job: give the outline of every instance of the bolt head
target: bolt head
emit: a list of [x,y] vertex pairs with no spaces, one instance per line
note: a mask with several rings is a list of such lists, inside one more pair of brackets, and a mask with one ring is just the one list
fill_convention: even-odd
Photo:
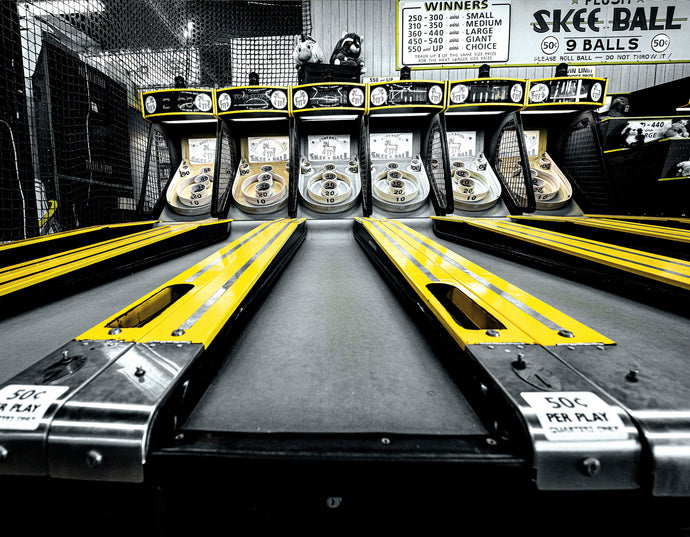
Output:
[[583,474],[588,477],[593,477],[599,474],[601,470],[602,465],[600,460],[594,457],[587,457],[580,462],[580,469]]

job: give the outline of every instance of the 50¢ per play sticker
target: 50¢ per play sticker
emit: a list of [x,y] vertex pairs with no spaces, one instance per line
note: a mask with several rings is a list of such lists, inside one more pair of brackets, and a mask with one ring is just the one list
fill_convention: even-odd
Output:
[[0,429],[21,430],[36,430],[39,426],[41,420],[52,404],[60,398],[70,387],[64,386],[13,385],[9,385],[0,389]]
[[628,434],[622,421],[614,409],[592,392],[525,392],[520,395],[530,406],[535,411],[547,439],[555,441],[617,440],[624,440],[628,438]]

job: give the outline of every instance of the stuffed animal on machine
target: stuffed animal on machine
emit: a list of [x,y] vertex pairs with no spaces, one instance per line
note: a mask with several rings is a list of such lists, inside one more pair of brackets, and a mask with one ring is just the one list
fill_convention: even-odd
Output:
[[302,34],[293,52],[293,59],[295,63],[295,67],[298,69],[303,65],[307,63],[322,63],[324,59],[324,54],[322,49],[318,43],[311,36]]
[[677,163],[677,171],[676,176],[679,177],[686,176],[690,176],[690,161],[684,161]]
[[662,135],[662,138],[688,138],[687,124],[687,120],[673,120],[671,124]]
[[364,61],[360,59],[362,42],[364,38],[355,33],[343,32],[342,36],[335,46],[330,59],[330,64],[335,65],[354,65],[360,67],[360,73],[366,73],[366,68],[364,65]]

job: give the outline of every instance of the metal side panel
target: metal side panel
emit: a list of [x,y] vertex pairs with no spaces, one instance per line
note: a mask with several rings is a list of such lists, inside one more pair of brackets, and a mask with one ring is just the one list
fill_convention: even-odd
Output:
[[656,496],[690,497],[690,374],[686,360],[669,356],[658,357],[650,356],[638,357],[620,348],[582,348],[574,352],[567,348],[552,349],[552,353],[586,377],[595,380],[596,384],[613,396],[621,408],[625,409],[639,429],[648,449],[647,478],[651,483],[652,493]]
[[[202,345],[187,343],[136,343],[107,368],[66,401],[55,415],[50,425],[47,441],[49,476],[59,478],[130,482],[140,482],[144,480],[143,467],[154,421],[165,402],[179,386],[186,371],[205,349]],[[183,387],[180,397],[185,396]]]
[[32,259],[88,245],[150,228],[156,225],[159,221],[152,221],[130,222],[89,227],[49,234],[37,237],[13,241],[0,245],[0,267],[13,265],[28,261]]
[[79,279],[95,278],[101,273],[114,273],[151,262],[153,250],[157,250],[156,257],[162,259],[189,249],[198,244],[205,244],[219,240],[229,233],[230,220],[191,224],[168,224],[144,231],[63,252],[27,262],[0,269],[0,300],[6,300],[23,292],[31,292],[34,287],[50,291],[50,286],[57,286],[57,282],[68,284]]
[[614,218],[572,217],[568,217],[533,215],[522,215],[520,216],[510,216],[509,218],[518,222],[528,224],[551,223],[568,223],[600,229],[617,231],[685,243],[690,243],[690,231],[679,228],[670,227],[661,225],[654,225],[640,222],[624,220],[618,220]]
[[132,346],[130,342],[113,341],[103,342],[71,341],[45,357],[10,380],[0,388],[0,474],[11,475],[47,475],[46,440],[51,421],[65,401]]
[[[510,345],[471,345],[466,351],[481,365],[496,387],[520,416],[532,442],[533,459],[537,488],[544,490],[622,490],[639,488],[642,446],[634,423],[622,407],[611,397],[559,360],[550,352],[553,347]],[[573,352],[576,354],[589,347],[600,353],[605,346],[577,346]]]
[[604,218],[596,218],[577,216],[558,216],[524,215],[508,217],[514,222],[538,228],[562,233],[586,239],[613,244],[660,255],[688,260],[690,256],[690,231],[681,228],[647,224],[639,222]]

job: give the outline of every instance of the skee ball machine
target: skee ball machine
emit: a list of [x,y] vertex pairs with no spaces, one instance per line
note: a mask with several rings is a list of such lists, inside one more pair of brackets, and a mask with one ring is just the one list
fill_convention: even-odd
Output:
[[193,221],[226,216],[227,212],[220,211],[219,200],[223,198],[223,193],[214,188],[214,166],[216,150],[216,133],[218,121],[214,115],[213,89],[175,88],[149,91],[141,94],[143,117],[151,122],[138,210],[140,215],[167,221]]
[[[525,174],[520,168],[523,156],[516,113],[525,106],[527,81],[518,79],[481,77],[476,79],[449,81],[448,88],[447,106],[443,114],[445,125],[455,210],[460,214],[464,212],[489,216],[505,215],[508,211],[515,212],[529,209],[529,204],[512,202],[516,197],[515,187],[526,203],[525,193],[529,192],[529,185],[518,183],[514,187],[511,183],[512,176],[524,178]],[[505,201],[501,201],[503,185],[506,190]],[[507,143],[512,136],[512,144]]]
[[216,91],[216,114],[220,120],[218,149],[216,159],[218,173],[217,180],[227,195],[219,202],[237,219],[265,218],[264,215],[281,216],[286,215],[291,181],[289,168],[290,124],[287,87],[258,85],[258,79],[252,79],[248,86],[222,88]]
[[372,215],[397,218],[443,214],[452,209],[452,197],[447,181],[449,167],[445,136],[440,117],[444,107],[446,86],[444,82],[403,79],[394,81],[368,84],[368,119],[367,123],[371,181]]
[[339,81],[330,81],[291,86],[290,98],[294,119],[292,155],[291,161],[295,163],[294,175],[298,177],[296,203],[299,199],[299,214],[309,217],[337,216],[361,214],[357,207],[360,203],[363,185],[367,183],[366,175],[368,171],[361,146],[361,134],[364,130],[365,98],[366,85],[360,83]]
[[676,88],[674,84],[661,85],[628,94],[625,98],[629,103],[624,114],[616,114],[610,107],[608,115],[599,118],[597,125],[600,136],[604,162],[613,201],[618,210],[614,213],[660,216],[687,216],[690,212],[690,139],[688,128],[690,117],[687,113],[679,114],[677,108],[681,108],[688,99],[688,80],[686,77],[684,89]]
[[552,78],[530,80],[527,107],[520,112],[523,122],[531,176],[535,197],[537,211],[546,211],[551,214],[583,214],[573,195],[573,187],[564,170],[559,166],[554,157],[559,154],[559,137],[566,129],[572,117],[576,113],[601,107],[605,99],[607,82],[605,78],[557,76]]

